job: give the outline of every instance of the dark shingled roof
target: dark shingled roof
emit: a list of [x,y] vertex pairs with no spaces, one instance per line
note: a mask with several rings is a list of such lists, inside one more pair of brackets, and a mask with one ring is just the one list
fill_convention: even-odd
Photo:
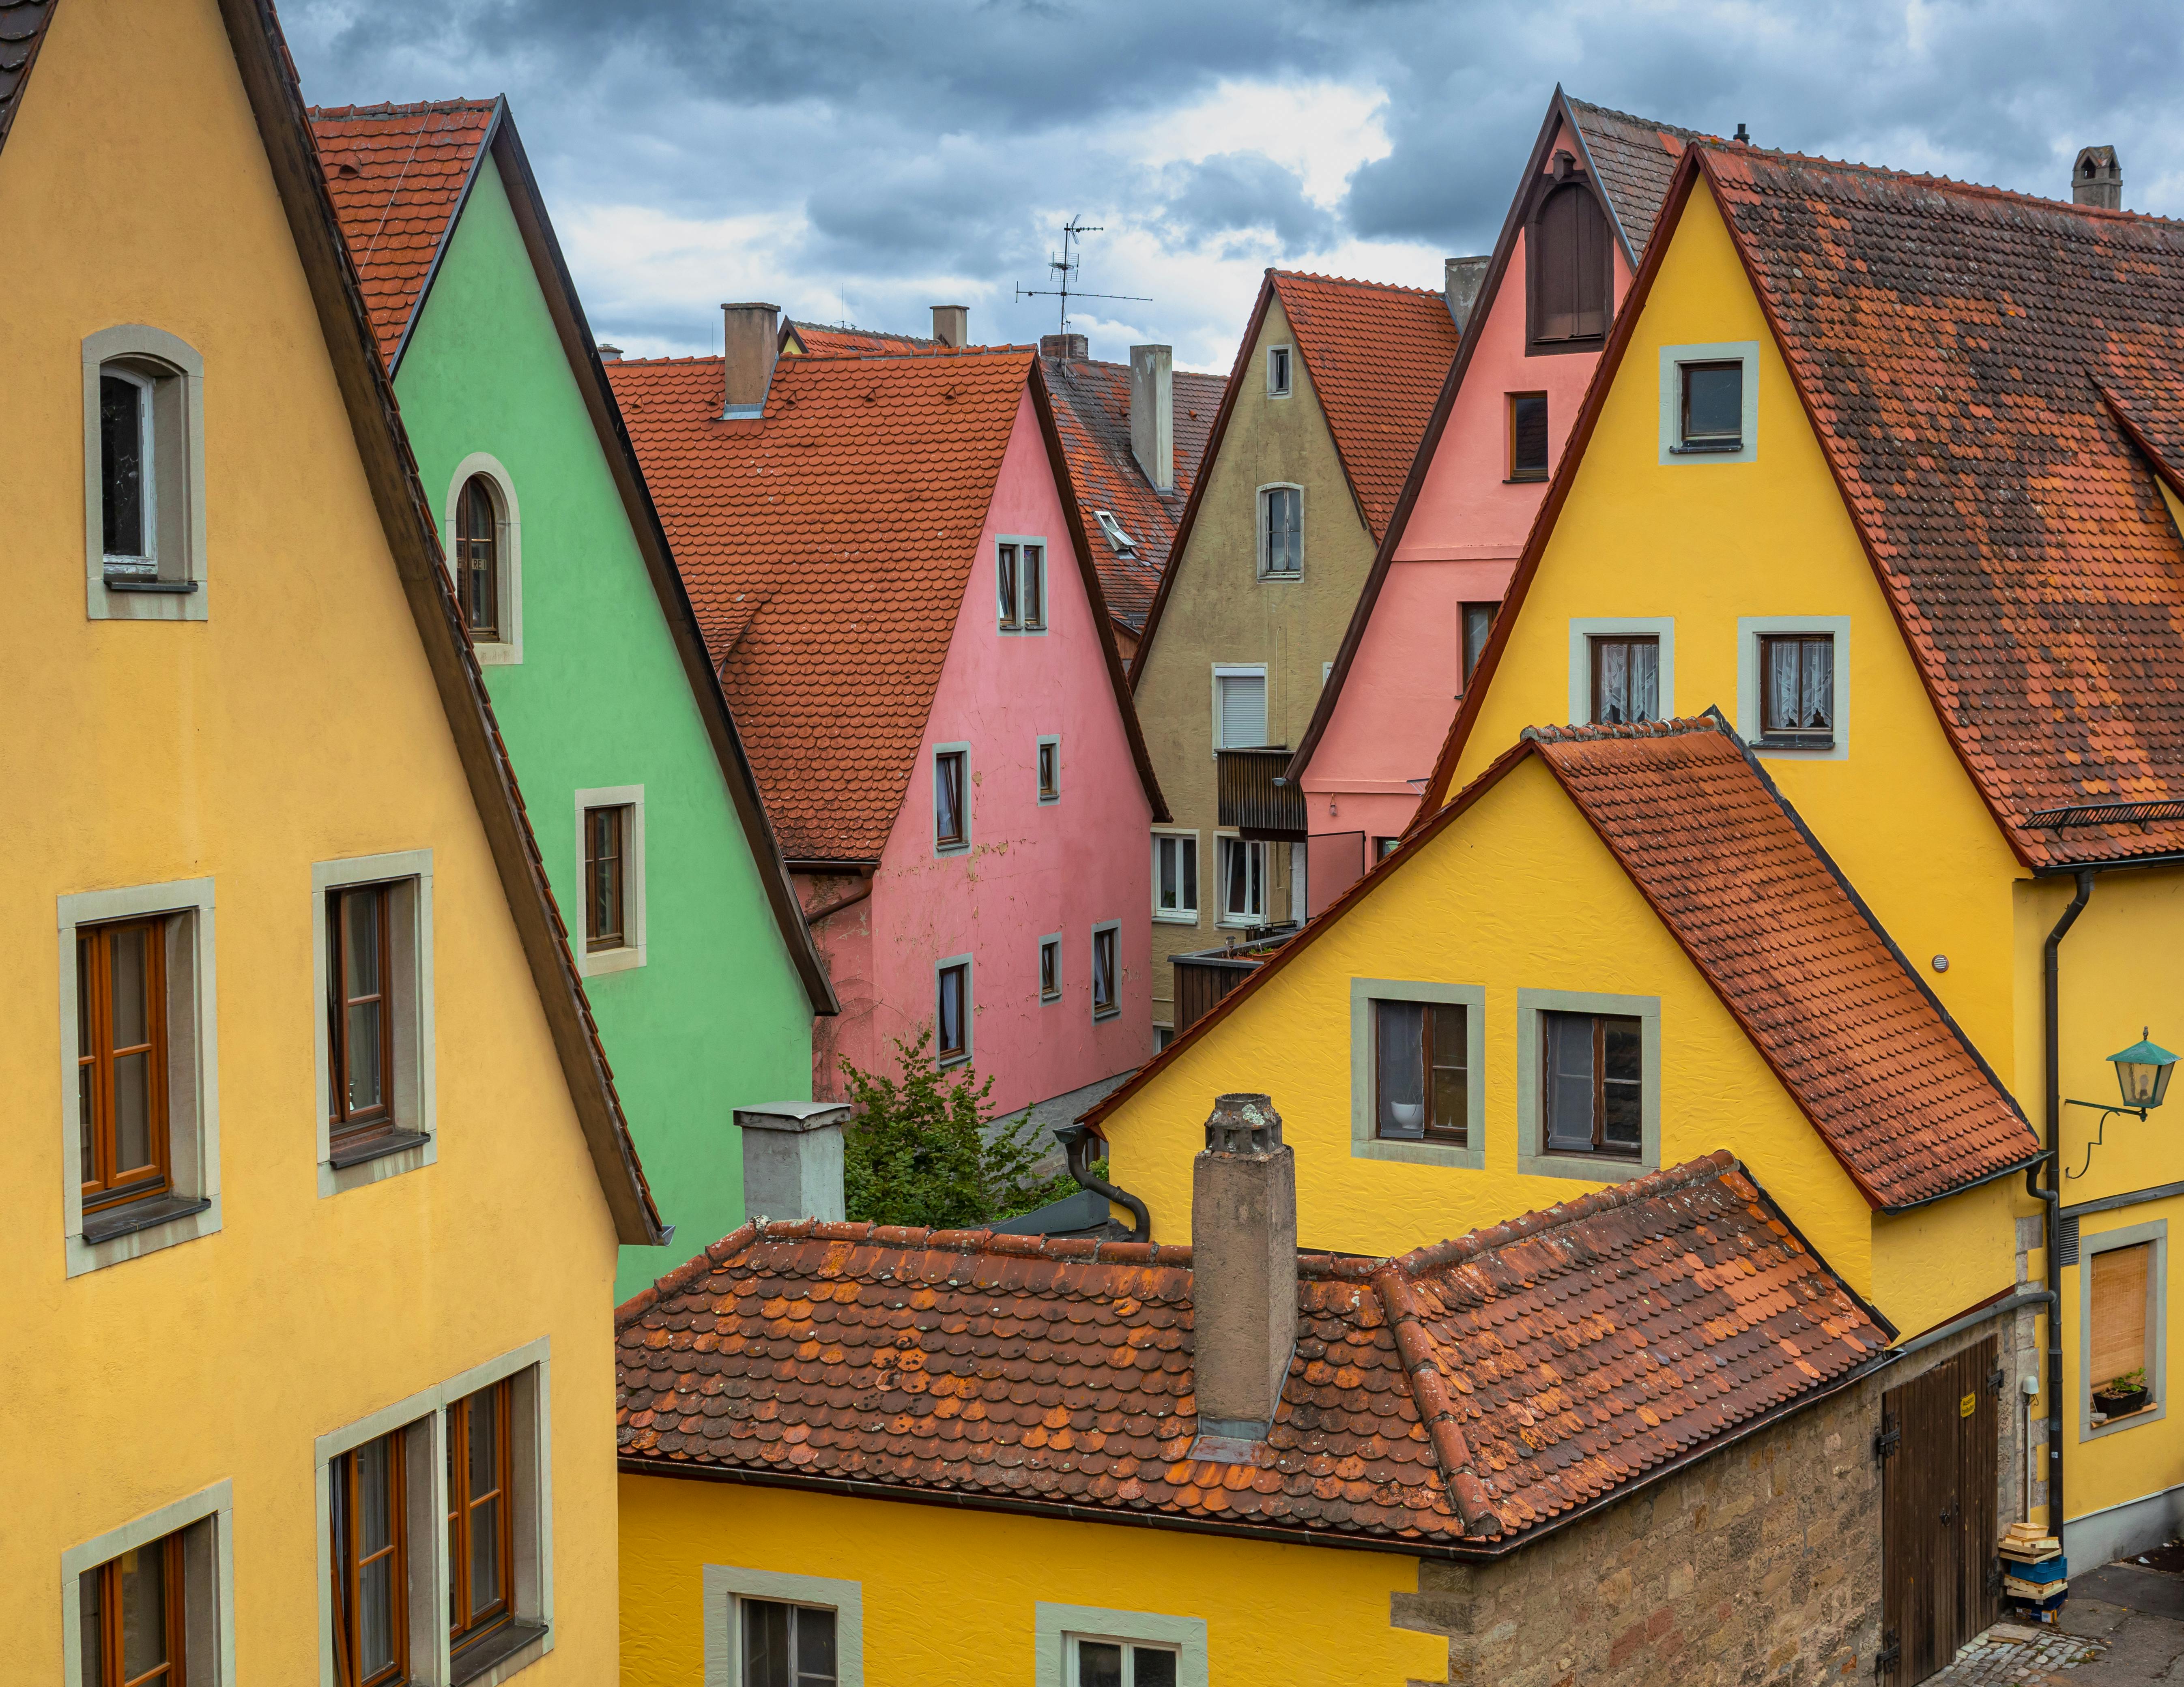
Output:
[[53,9],[54,0],[0,0],[0,143],[3,143],[20,103],[20,97]]
[[1634,259],[1642,256],[1658,219],[1685,143],[1702,138],[1698,131],[1658,123],[1566,97],[1599,180],[1622,226]]

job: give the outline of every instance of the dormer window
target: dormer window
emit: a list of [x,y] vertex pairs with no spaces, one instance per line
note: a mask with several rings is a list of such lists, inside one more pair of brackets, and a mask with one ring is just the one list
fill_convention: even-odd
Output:
[[1526,231],[1530,352],[1594,349],[1605,336],[1613,311],[1613,271],[1609,225],[1590,179],[1577,171],[1572,153],[1557,153],[1553,174],[1539,192]]
[[1134,555],[1136,548],[1134,542],[1122,526],[1112,512],[1106,509],[1095,510],[1095,519],[1105,537],[1118,554]]
[[1291,366],[1292,348],[1286,345],[1269,347],[1267,356],[1268,394],[1271,398],[1288,397],[1292,390]]

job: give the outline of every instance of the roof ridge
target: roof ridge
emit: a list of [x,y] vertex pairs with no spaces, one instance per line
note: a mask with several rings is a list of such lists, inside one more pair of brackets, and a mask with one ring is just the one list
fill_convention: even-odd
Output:
[[1691,717],[1678,717],[1623,723],[1596,723],[1527,726],[1518,734],[1521,742],[1550,744],[1600,742],[1618,739],[1663,738],[1702,733],[1720,733],[1724,729],[1719,716],[1710,714]]
[[1596,114],[1679,136],[1686,140],[1721,141],[1721,137],[1712,133],[1672,124],[1581,99],[1565,92],[1564,97],[1572,108]]
[[1284,270],[1270,266],[1268,273],[1279,278],[1298,279],[1350,287],[1412,294],[1429,298],[1442,297],[1440,289],[1317,272]]
[[359,104],[306,108],[310,121],[340,121],[398,116],[433,114],[458,110],[491,110],[499,101],[497,96],[480,97],[465,97],[407,103],[383,102],[368,105]]

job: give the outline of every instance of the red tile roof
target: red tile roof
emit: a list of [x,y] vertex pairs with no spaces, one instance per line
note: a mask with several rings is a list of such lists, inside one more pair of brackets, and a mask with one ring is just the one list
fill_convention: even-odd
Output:
[[1191,1251],[1186,1247],[814,1223],[748,1225],[627,1303],[617,1313],[621,1467],[638,1474],[751,1475],[973,1505],[1062,1506],[1334,1544],[1362,1540],[1489,1553],[1524,1545],[1581,1507],[1703,1456],[1724,1434],[1813,1402],[1878,1362],[1893,1333],[1814,1255],[1729,1154],[1722,1153],[1391,1260],[1301,1256],[1298,1342],[1270,1437],[1247,1465],[1194,1460]]
[[498,99],[462,100],[313,109],[309,114],[331,196],[356,266],[382,356],[392,368],[502,108]]
[[845,325],[831,326],[792,320],[784,320],[783,348],[792,337],[803,354],[819,356],[889,355],[915,352],[944,354],[958,349],[936,339],[878,331],[861,330]]

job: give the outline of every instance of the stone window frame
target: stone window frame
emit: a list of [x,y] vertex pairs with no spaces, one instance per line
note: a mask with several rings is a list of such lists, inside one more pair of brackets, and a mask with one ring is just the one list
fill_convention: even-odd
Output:
[[204,1531],[185,1545],[185,1670],[192,1687],[236,1687],[232,1481],[230,1478],[157,1509],[61,1553],[63,1687],[85,1687],[80,1609],[81,1577],[115,1557],[184,1529],[200,1528]]
[[[1296,387],[1295,376],[1298,359],[1292,342],[1269,342],[1264,348],[1268,398],[1271,400],[1287,398],[1294,395]],[[1283,354],[1280,365],[1283,377],[1278,385],[1276,378],[1277,353]]]
[[[932,796],[930,803],[929,839],[934,859],[955,859],[968,855],[973,848],[973,781],[975,771],[972,744],[967,740],[933,743],[925,757],[932,775]],[[961,754],[963,772],[960,794],[961,836],[961,842],[944,842],[940,833],[938,796],[940,758],[950,754]]]
[[[437,1154],[432,850],[423,849],[315,862],[311,868],[312,1001],[314,1005],[315,1154],[318,1194],[322,1199],[435,1164]],[[390,913],[390,979],[408,979],[414,1008],[398,1012],[393,1028],[393,1078],[398,1124],[405,1116],[415,1122],[404,1129],[424,1139],[343,1168],[332,1166],[332,1057],[329,1031],[327,899],[333,889],[382,882],[396,887],[397,897]]]
[[[571,951],[581,975],[588,977],[645,966],[647,959],[645,808],[645,787],[641,784],[582,788],[574,791],[575,857],[572,902],[577,916],[571,938]],[[586,940],[588,883],[585,855],[588,847],[586,810],[619,806],[631,810],[624,840],[624,943],[620,948],[588,951]]]
[[456,532],[456,515],[462,490],[473,477],[483,476],[493,486],[497,504],[496,588],[501,636],[497,641],[473,642],[473,649],[481,665],[520,665],[523,660],[522,590],[520,507],[510,471],[490,453],[473,452],[463,459],[452,475],[447,495],[442,531],[444,552]]
[[[1460,1169],[1484,1170],[1485,1162],[1485,993],[1484,986],[1442,982],[1357,977],[1351,979],[1351,1157]],[[1373,1004],[1376,999],[1463,1005],[1467,1011],[1467,1141],[1462,1148],[1448,1143],[1390,1141],[1376,1136],[1376,1074]]]
[[411,1636],[411,1687],[448,1687],[452,1681],[447,1563],[446,1408],[456,1401],[504,1379],[515,1379],[510,1412],[515,1512],[512,1525],[511,1601],[519,1621],[542,1626],[543,1632],[465,1683],[463,1687],[493,1687],[554,1649],[550,1336],[543,1336],[314,1439],[318,1655],[320,1687],[337,1687],[332,1647],[332,1462],[343,1453],[398,1430],[405,1432]]
[[[60,895],[57,899],[65,1275],[70,1278],[220,1231],[222,1222],[220,1172],[214,880],[209,877]],[[142,1228],[92,1241],[85,1237],[78,1087],[77,937],[79,928],[150,916],[171,916],[167,934],[170,1161],[174,1194],[204,1205]],[[178,1007],[187,1008],[187,1029],[177,1031]]]
[[[2166,1385],[2167,1221],[2155,1220],[2094,1233],[2080,1228],[2078,1263],[2077,1439],[2081,1444],[2165,1420],[2169,1391]],[[2148,1322],[2152,1352],[2148,1371],[2154,1394],[2153,1408],[2100,1426],[2092,1423],[2092,1258],[2100,1252],[2150,1243],[2153,1251],[2149,1263]]]
[[707,1562],[702,1571],[703,1687],[744,1687],[740,1659],[738,1600],[752,1599],[830,1609],[836,1612],[837,1687],[864,1687],[862,1600],[861,1582]]
[[[1255,578],[1262,583],[1301,583],[1306,570],[1306,527],[1304,520],[1306,488],[1302,483],[1288,481],[1275,481],[1260,484],[1255,490],[1254,513]],[[1294,571],[1273,569],[1268,520],[1269,493],[1283,491],[1295,492],[1297,501],[1298,565]]]
[[1592,640],[1602,637],[1654,637],[1658,641],[1658,664],[1660,719],[1677,719],[1674,699],[1674,616],[1624,615],[1571,617],[1568,623],[1568,725],[1590,724],[1592,710]]
[[[81,341],[86,615],[91,621],[203,621],[209,619],[203,389],[204,359],[189,343],[164,330],[142,324],[123,324],[94,332]],[[158,504],[180,503],[174,520],[164,525],[158,587],[111,587],[107,585],[102,506],[103,447],[100,422],[100,377],[106,365],[117,362],[135,365],[129,372],[142,376],[148,365],[155,381],[176,382],[168,403],[155,390],[155,402],[168,419],[163,423],[155,411],[154,427],[172,430],[180,456],[179,472],[160,473],[155,463],[154,496]]]
[[[1040,988],[1038,994],[1042,1005],[1055,1005],[1062,1001],[1066,994],[1066,982],[1063,972],[1063,933],[1057,931],[1040,935],[1038,940]],[[1054,973],[1056,988],[1050,996],[1043,988],[1045,973],[1045,952],[1050,945],[1056,950]]]
[[[1056,806],[1061,800],[1061,735],[1057,733],[1036,734],[1034,754],[1034,779],[1036,806]],[[1039,754],[1050,745],[1054,749],[1055,782],[1053,793],[1050,796],[1038,786]]]
[[[1751,341],[1665,345],[1659,351],[1660,426],[1658,462],[1662,465],[1735,465],[1755,462],[1758,450],[1758,402],[1760,356],[1759,342]],[[1680,367],[1688,364],[1741,362],[1741,446],[1735,452],[1681,448]]]
[[[1800,615],[1740,616],[1737,622],[1737,730],[1758,755],[1769,759],[1782,757],[1809,761],[1843,760],[1847,759],[1851,710],[1850,615]],[[1833,637],[1835,724],[1830,749],[1805,749],[1763,745],[1763,700],[1760,693],[1762,665],[1760,639],[1769,635],[1825,634]]]
[[[1078,1637],[1175,1647],[1178,1653],[1177,1687],[1209,1687],[1207,1623],[1204,1618],[1038,1601],[1034,1607],[1034,1687],[1066,1687],[1071,1680],[1067,1654],[1067,1642]],[[716,1687],[709,1675],[705,1687]]]
[[[1661,997],[1656,996],[1521,988],[1518,993],[1518,1170],[1520,1175],[1572,1178],[1595,1183],[1612,1183],[1632,1180],[1660,1169],[1662,1163],[1662,1066]],[[1541,1014],[1551,1011],[1633,1016],[1641,1021],[1641,1153],[1635,1161],[1597,1155],[1544,1152]]]

